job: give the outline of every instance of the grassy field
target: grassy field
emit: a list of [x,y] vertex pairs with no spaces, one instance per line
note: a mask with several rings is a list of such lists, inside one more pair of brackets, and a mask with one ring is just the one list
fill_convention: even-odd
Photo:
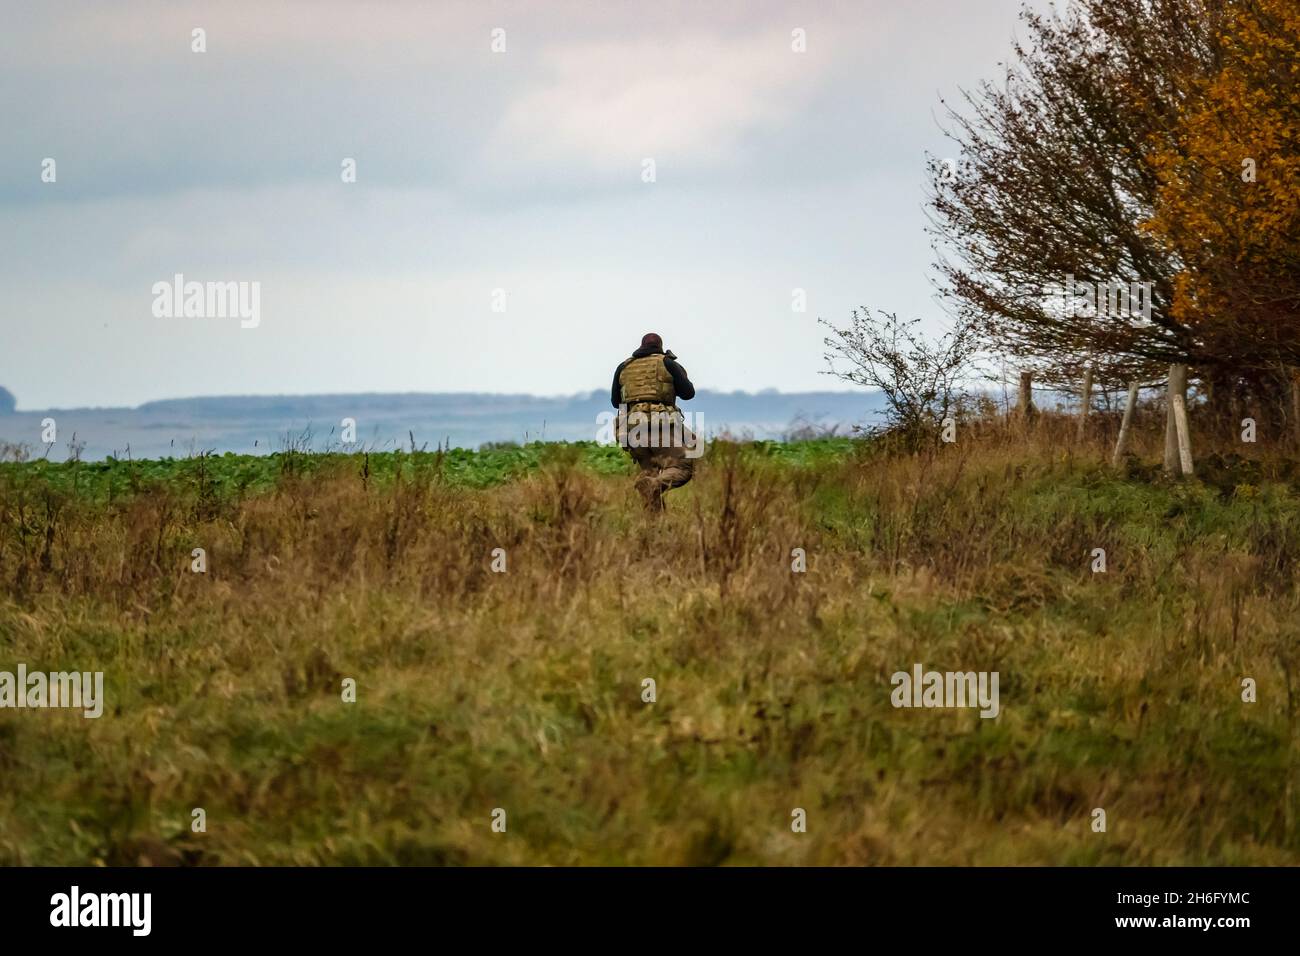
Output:
[[[1300,481],[1291,461],[1205,457],[1202,480],[1170,483],[1159,477],[1153,445],[1116,474],[1104,466],[1105,442],[1073,444],[1048,420],[1037,434],[973,433],[930,457],[889,456],[870,443],[716,444],[658,522],[642,515],[620,450],[590,446],[532,446],[475,453],[235,457],[175,461],[0,464],[0,669],[104,671],[108,702],[98,721],[63,710],[0,710],[0,864],[1300,864],[1297,682],[1300,678]],[[889,676],[918,664],[937,670],[999,672],[1001,714],[982,720],[972,709],[894,709]],[[792,573],[792,549],[806,549],[807,573]],[[207,550],[207,573],[190,572],[196,547]],[[794,809],[806,810],[807,832],[791,832]],[[1246,677],[1258,683],[1258,702],[1241,700]],[[1093,573],[1093,548],[1106,550],[1106,573]],[[193,808],[206,811],[206,833],[191,830]],[[344,679],[356,680],[356,702],[341,699]],[[1093,831],[1093,809],[1106,810],[1106,832]],[[506,832],[493,832],[494,809],[506,811]],[[657,700],[642,701],[644,679],[655,680]],[[507,571],[491,570],[500,547]]]

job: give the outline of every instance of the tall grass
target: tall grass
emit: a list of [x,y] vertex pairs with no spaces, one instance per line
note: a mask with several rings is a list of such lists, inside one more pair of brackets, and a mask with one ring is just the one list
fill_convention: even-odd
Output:
[[[1029,433],[992,425],[963,430],[956,445],[916,458],[841,439],[784,446],[715,444],[659,521],[643,515],[623,463],[587,448],[533,449],[527,465],[479,483],[452,472],[444,455],[311,456],[255,483],[237,477],[266,465],[232,457],[187,464],[108,493],[89,469],[72,481],[63,466],[31,463],[0,469],[0,668],[104,670],[109,704],[99,721],[66,711],[0,710],[0,862],[28,864],[717,864],[1300,863],[1296,823],[1300,498],[1284,459],[1211,459],[1204,481],[1167,483],[1153,466],[1154,439],[1118,475],[1106,468],[1105,428],[1076,445],[1071,422],[1048,415]],[[1002,714],[984,721],[971,710],[893,709],[889,676],[918,662],[933,670],[998,670]],[[207,574],[190,572],[193,548],[207,550]],[[793,809],[807,810],[807,833],[791,832]],[[1258,682],[1258,703],[1241,701],[1245,677]],[[808,573],[791,572],[794,548],[806,550]],[[191,832],[191,810],[206,810],[207,832]],[[1092,573],[1093,548],[1106,550],[1107,572]],[[357,681],[357,703],[342,702],[343,679]],[[493,809],[507,811],[507,832],[492,832]],[[1107,832],[1092,831],[1093,808],[1106,810]],[[657,701],[642,701],[644,679],[656,681]],[[491,570],[496,548],[505,549],[506,573]]]

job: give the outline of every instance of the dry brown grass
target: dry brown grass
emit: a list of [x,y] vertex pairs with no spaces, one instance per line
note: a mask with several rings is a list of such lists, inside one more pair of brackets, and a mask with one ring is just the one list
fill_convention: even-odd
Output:
[[[1166,484],[1140,464],[1119,478],[1104,469],[1105,424],[1081,447],[1063,437],[1072,424],[1046,416],[1030,434],[974,428],[933,458],[885,458],[861,448],[813,458],[717,444],[661,521],[640,514],[628,479],[594,474],[571,451],[521,479],[478,491],[451,483],[426,457],[408,455],[398,478],[363,477],[348,457],[284,477],[266,494],[205,495],[191,483],[146,487],[111,502],[54,491],[7,471],[0,486],[0,668],[105,670],[110,704],[98,722],[57,711],[0,711],[0,861],[11,863],[1077,863],[1297,863],[1296,557],[1300,552],[1300,509],[1284,463],[1261,458],[1245,483],[1226,465],[1218,484]],[[918,661],[936,670],[998,670],[1002,715],[983,721],[970,711],[893,709],[889,677]],[[209,573],[189,572],[193,547],[207,549]],[[1108,573],[1091,573],[1091,548],[1106,548]],[[1240,680],[1258,681],[1259,703],[1242,703]],[[190,832],[191,808],[207,810],[208,832]],[[791,573],[791,549],[807,550],[808,573]],[[808,811],[808,833],[790,832],[793,808]],[[1107,809],[1108,833],[1090,830],[1092,808]],[[509,813],[505,835],[489,828],[495,807]],[[342,679],[357,680],[358,702],[341,701]],[[506,550],[507,573],[490,570],[494,548]],[[643,679],[656,680],[657,702],[641,701]]]

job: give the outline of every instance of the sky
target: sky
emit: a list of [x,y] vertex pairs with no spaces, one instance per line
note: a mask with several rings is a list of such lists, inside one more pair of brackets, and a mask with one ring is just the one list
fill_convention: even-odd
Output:
[[[818,317],[842,324],[862,304],[941,324],[924,209],[927,152],[948,157],[941,101],[998,74],[1018,33],[1020,0],[859,0],[855,2],[335,2],[0,2],[0,379],[24,409],[119,406],[182,396],[430,391],[571,394],[603,387],[646,330],[659,332],[701,389],[798,391],[830,388]],[[179,273],[186,282],[257,284],[257,318],[168,311],[157,290]]]

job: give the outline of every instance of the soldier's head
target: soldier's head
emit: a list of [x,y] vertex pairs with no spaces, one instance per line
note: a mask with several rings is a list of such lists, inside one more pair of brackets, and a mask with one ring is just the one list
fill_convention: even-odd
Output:
[[663,343],[661,336],[653,332],[648,332],[642,337],[641,344],[642,348],[652,347],[662,349]]

